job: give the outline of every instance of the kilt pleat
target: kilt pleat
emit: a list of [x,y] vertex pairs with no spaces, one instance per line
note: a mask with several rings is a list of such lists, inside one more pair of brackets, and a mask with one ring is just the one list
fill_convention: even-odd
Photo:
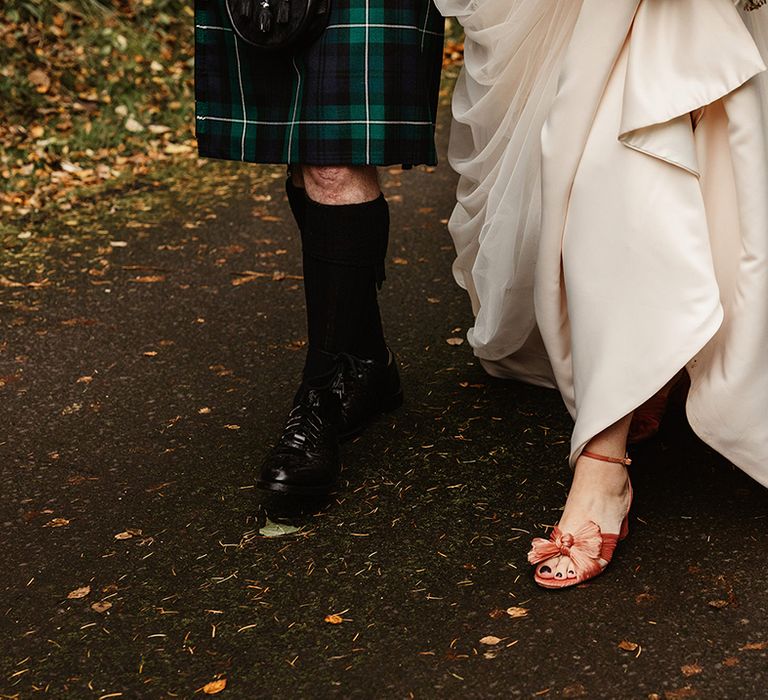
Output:
[[261,53],[235,35],[223,0],[195,0],[195,62],[196,130],[201,156],[264,163],[299,163],[315,165],[406,164],[436,164],[434,134],[442,59],[443,19],[430,0],[333,0],[329,25],[321,38],[310,47],[289,57]]

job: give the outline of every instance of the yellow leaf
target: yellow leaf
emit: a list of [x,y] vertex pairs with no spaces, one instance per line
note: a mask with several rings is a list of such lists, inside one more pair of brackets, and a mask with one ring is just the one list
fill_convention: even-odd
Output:
[[209,695],[218,694],[226,688],[227,683],[227,679],[220,679],[215,681],[210,682],[203,687],[203,692]]
[[90,586],[85,586],[72,590],[67,596],[68,599],[80,599],[85,597],[90,594],[91,590]]
[[323,619],[327,623],[336,625],[342,623],[343,619],[340,615],[336,614],[329,614]]
[[46,527],[54,528],[67,526],[71,521],[65,518],[60,517],[58,518],[54,518],[43,526]]

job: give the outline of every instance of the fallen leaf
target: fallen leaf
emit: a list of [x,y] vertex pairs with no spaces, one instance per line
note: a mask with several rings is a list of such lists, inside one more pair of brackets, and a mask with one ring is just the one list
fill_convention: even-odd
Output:
[[409,264],[407,259],[400,257],[395,257],[392,259],[392,263],[398,265],[407,265]]
[[729,605],[728,601],[720,599],[715,600],[708,601],[709,606],[717,609],[721,609],[726,607]]
[[147,276],[139,276],[135,277],[130,280],[131,282],[152,284],[151,283],[163,282],[166,278],[162,275],[151,275]]
[[37,69],[30,72],[27,79],[34,85],[35,85],[36,91],[42,94],[48,92],[51,82],[50,77],[42,70]]
[[259,534],[265,537],[274,538],[294,534],[298,532],[303,528],[287,524],[276,523],[267,518],[264,526],[259,529]]
[[158,355],[158,352],[156,351],[145,351],[143,354],[144,356],[149,357],[154,357]]
[[492,635],[488,635],[480,639],[478,643],[491,646],[499,644],[502,640],[497,637]]
[[67,526],[70,522],[70,520],[62,517],[58,517],[60,518],[55,518],[51,520],[42,527],[56,528],[61,527]]
[[499,609],[495,609],[491,611],[490,610],[489,616],[490,618],[495,620],[500,618],[504,616],[505,612],[504,610]]
[[699,664],[696,663],[692,664],[684,665],[680,668],[683,675],[687,677],[701,673],[703,669]]
[[723,660],[723,665],[727,667],[732,667],[736,666],[740,663],[738,657],[734,657],[730,656],[732,657],[728,657]]
[[528,614],[528,610],[522,607],[513,606],[506,610],[507,615],[513,618],[517,618],[526,617]]
[[133,538],[135,536],[139,536],[142,534],[142,530],[138,529],[128,529],[114,535],[114,539],[119,540],[125,540]]
[[752,642],[746,644],[739,649],[741,650],[764,650],[768,649],[768,642]]
[[220,679],[215,681],[210,682],[203,686],[203,693],[210,695],[217,694],[224,690],[227,684],[227,679]]
[[164,149],[164,153],[168,155],[176,155],[188,153],[193,150],[191,146],[184,144],[180,144],[168,143]]
[[81,383],[88,384],[92,382],[94,377],[90,376],[82,376],[78,378],[76,383]]
[[324,622],[335,625],[341,624],[343,622],[343,618],[337,614],[329,614],[324,618]]
[[75,589],[67,594],[67,599],[80,599],[85,597],[89,595],[91,591],[90,586],[86,586]]
[[456,337],[453,337],[446,339],[446,343],[452,346],[458,346],[463,344],[464,343],[464,339],[462,338]]
[[112,603],[108,601],[100,601],[92,604],[91,609],[98,613],[104,613],[112,607]]
[[205,415],[212,413],[212,409],[208,407],[203,407],[199,409],[198,410],[198,414]]
[[235,424],[227,424],[223,426],[225,427],[223,428],[230,430],[240,430],[242,426]]
[[623,640],[618,644],[618,648],[619,648],[625,651],[637,651],[639,644],[625,640]]
[[139,133],[144,131],[145,127],[137,120],[133,117],[129,117],[126,119],[125,126],[126,130],[132,133]]

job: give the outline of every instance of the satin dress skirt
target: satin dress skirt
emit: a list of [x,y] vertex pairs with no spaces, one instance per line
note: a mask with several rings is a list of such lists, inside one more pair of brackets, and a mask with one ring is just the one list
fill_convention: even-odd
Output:
[[764,485],[768,483],[768,127],[764,60],[754,36],[731,0],[587,0],[581,2],[485,0],[481,2],[437,0],[442,11],[458,16],[466,30],[466,66],[456,90],[450,160],[461,176],[457,206],[449,225],[457,250],[455,277],[469,292],[477,319],[468,339],[489,373],[558,387],[575,422],[571,448],[572,464],[590,439],[649,399],[684,367],[692,380],[686,408],[691,426],[704,441]]

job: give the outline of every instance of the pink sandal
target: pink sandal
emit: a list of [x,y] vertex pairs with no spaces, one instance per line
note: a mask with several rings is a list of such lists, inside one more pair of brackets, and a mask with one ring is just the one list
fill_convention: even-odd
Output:
[[[570,587],[591,579],[602,573],[610,562],[618,542],[626,538],[629,527],[629,511],[632,501],[632,488],[629,484],[630,504],[622,523],[618,534],[604,534],[596,523],[589,521],[574,533],[564,533],[556,525],[548,539],[534,537],[528,557],[528,562],[536,567],[534,579],[539,586],[552,589]],[[574,576],[562,579],[541,577],[539,564],[555,556],[565,556],[570,557]],[[584,450],[581,455],[597,460],[630,466],[631,460],[628,456],[623,458],[608,457]],[[605,560],[605,565],[600,564],[600,560]]]

